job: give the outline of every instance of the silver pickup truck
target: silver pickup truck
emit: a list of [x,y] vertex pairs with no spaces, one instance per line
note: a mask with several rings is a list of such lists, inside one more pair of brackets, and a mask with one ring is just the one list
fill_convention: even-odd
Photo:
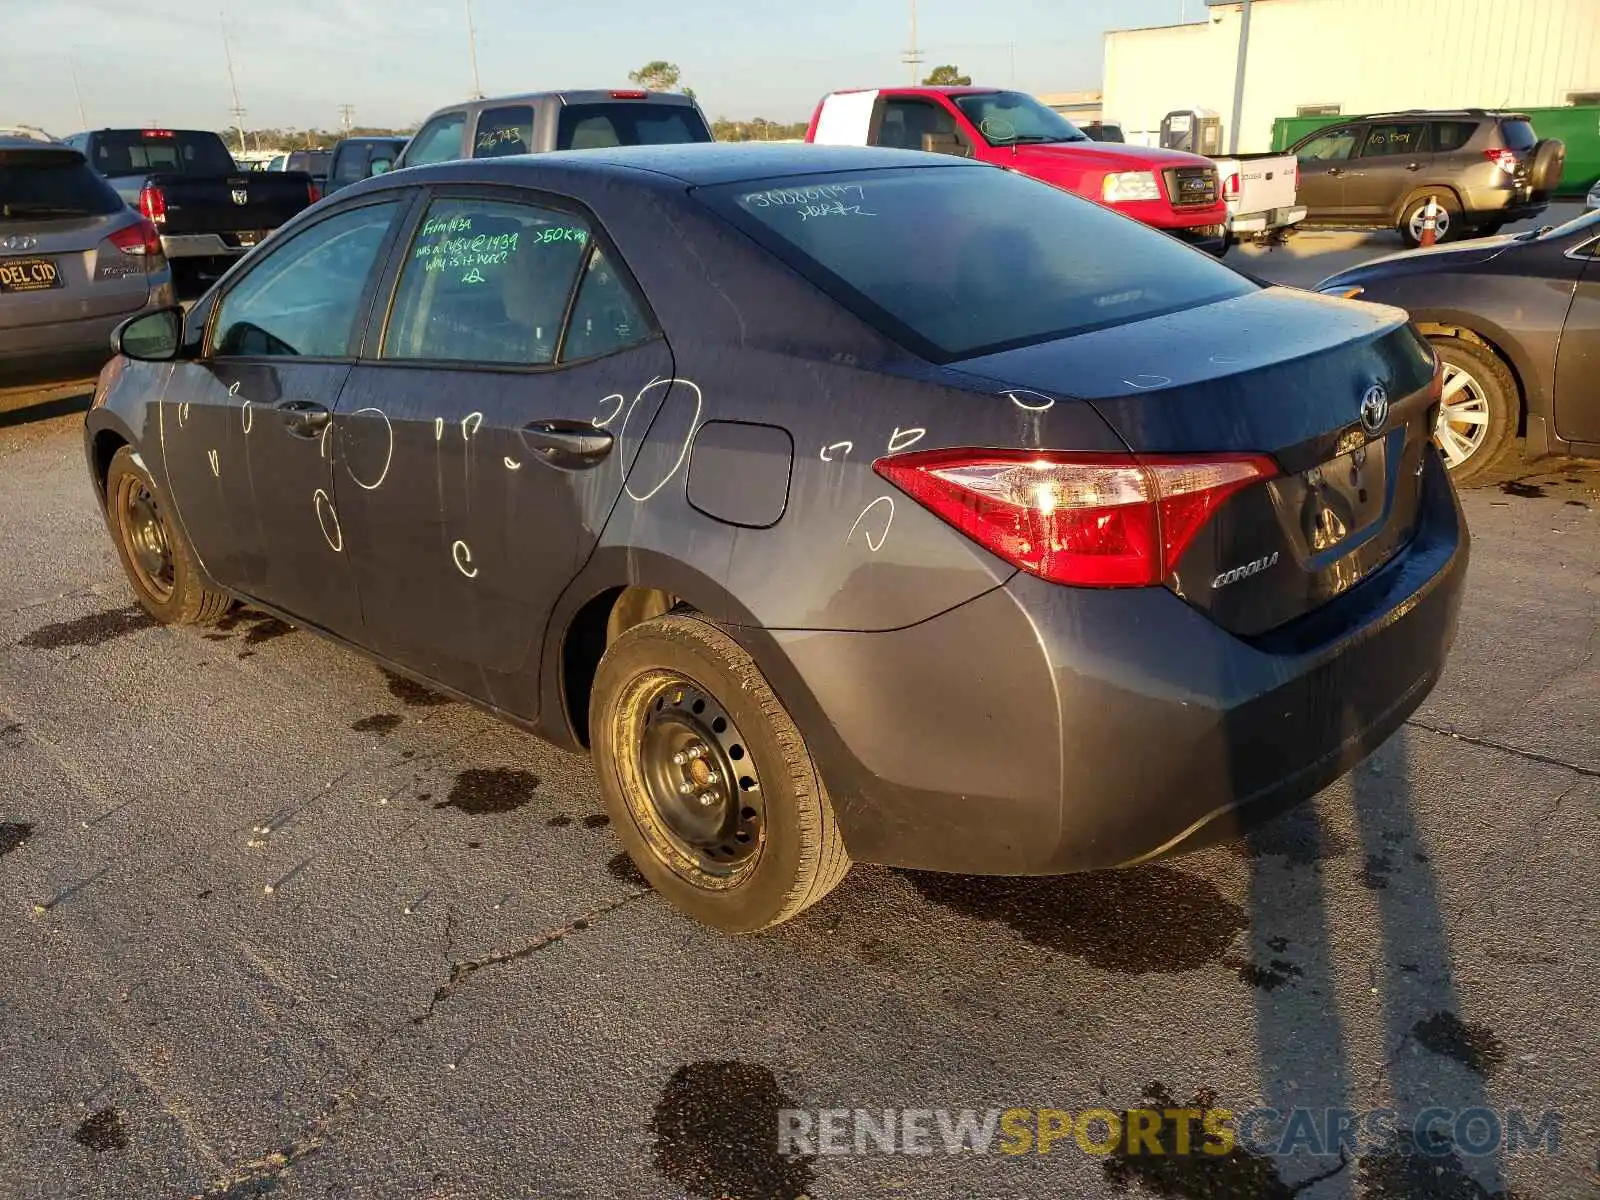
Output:
[[1228,208],[1225,248],[1245,238],[1264,245],[1286,240],[1294,226],[1305,219],[1308,209],[1297,203],[1298,161],[1293,154],[1234,155],[1215,159],[1223,196]]

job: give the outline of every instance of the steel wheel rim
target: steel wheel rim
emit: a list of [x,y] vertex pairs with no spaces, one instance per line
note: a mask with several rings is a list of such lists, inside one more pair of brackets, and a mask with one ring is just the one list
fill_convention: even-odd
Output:
[[160,604],[169,600],[175,588],[175,568],[170,539],[158,501],[147,484],[136,477],[127,477],[120,490],[119,521],[130,564],[139,585]]
[[644,698],[643,717],[634,740],[635,767],[644,798],[657,827],[671,849],[707,875],[726,877],[747,871],[764,847],[766,821],[759,776],[745,740],[727,711],[699,685],[675,672],[663,672]]
[[1482,387],[1471,373],[1451,363],[1444,363],[1442,375],[1442,398],[1435,431],[1435,440],[1449,468],[1453,469],[1463,464],[1479,450],[1487,437],[1490,420],[1489,404]]
[[[1420,243],[1425,225],[1426,201],[1414,210],[1410,220],[1410,229],[1414,239]],[[1443,241],[1450,227],[1450,217],[1447,209],[1440,205],[1436,217],[1436,238]]]

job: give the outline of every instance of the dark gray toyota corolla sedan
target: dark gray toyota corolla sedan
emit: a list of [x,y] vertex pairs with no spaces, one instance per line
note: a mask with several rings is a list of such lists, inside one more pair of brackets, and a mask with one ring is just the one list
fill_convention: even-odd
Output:
[[855,860],[958,872],[1036,875],[1124,865],[1228,835],[1316,792],[1394,732],[1434,685],[1452,641],[1468,536],[1431,434],[1440,391],[1436,357],[1399,311],[1256,285],[1210,258],[1118,215],[1017,174],[948,157],[875,150],[701,145],[555,154],[410,169],[349,187],[286,225],[194,307],[129,322],[86,421],[88,466],[139,602],[159,621],[207,623],[244,600],[572,748],[591,748],[613,825],[650,883],[689,914],[728,932],[768,928],[822,898]]

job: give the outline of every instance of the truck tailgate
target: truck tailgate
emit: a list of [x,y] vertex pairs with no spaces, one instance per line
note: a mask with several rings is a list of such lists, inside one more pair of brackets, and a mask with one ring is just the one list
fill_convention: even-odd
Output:
[[309,205],[312,197],[310,176],[303,172],[244,172],[225,176],[170,174],[150,176],[147,185],[159,188],[165,199],[166,220],[160,224],[163,235],[275,230]]
[[1292,155],[1264,155],[1233,159],[1240,180],[1236,212],[1243,214],[1250,214],[1291,207],[1296,203],[1297,183],[1297,159]]

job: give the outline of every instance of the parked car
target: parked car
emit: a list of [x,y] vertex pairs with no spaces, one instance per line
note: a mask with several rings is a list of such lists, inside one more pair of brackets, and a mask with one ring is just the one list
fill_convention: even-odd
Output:
[[326,192],[332,192],[366,178],[392,170],[396,160],[408,141],[406,137],[365,136],[343,139],[335,145],[332,151]]
[[332,161],[332,151],[325,149],[295,150],[275,157],[269,163],[267,169],[271,171],[302,172],[309,174],[320,190],[325,189]]
[[1438,240],[1497,233],[1504,224],[1537,217],[1547,207],[1565,172],[1565,147],[1558,139],[1539,140],[1527,116],[1515,113],[1468,109],[1447,111],[1416,110],[1363,117],[1333,124],[1303,138],[1291,148],[1300,163],[1300,200],[1308,208],[1307,224],[1396,228],[1409,247],[1419,244],[1429,197],[1435,197],[1440,208],[1437,226]]
[[25,375],[42,378],[98,369],[111,355],[110,334],[129,315],[175,303],[171,272],[152,222],[129,209],[113,188],[90,168],[80,152],[66,145],[29,138],[0,137],[0,375],[13,380]]
[[1253,154],[1214,159],[1221,182],[1222,194],[1228,210],[1226,242],[1229,247],[1239,240],[1250,240],[1258,244],[1282,243],[1307,216],[1307,208],[1298,202],[1298,161],[1293,155]]
[[1119,124],[1100,121],[1091,121],[1076,126],[1093,141],[1123,144],[1126,140],[1122,129]]
[[622,145],[712,142],[712,132],[696,102],[690,96],[635,89],[548,92],[462,102],[430,115],[393,165],[397,169],[466,158],[488,158],[559,150],[604,148]]
[[1525,432],[1528,455],[1535,458],[1556,453],[1600,458],[1600,211],[1553,228],[1381,258],[1340,273],[1318,285],[1318,291],[1403,307],[1434,346],[1443,363],[1442,403],[1436,437],[1456,480],[1469,483],[1498,467],[1515,451],[1518,432]]
[[140,605],[163,623],[216,621],[239,598],[350,645],[428,686],[480,703],[562,746],[591,749],[610,821],[643,874],[670,901],[721,930],[753,931],[787,919],[828,893],[855,860],[978,874],[1043,874],[1120,865],[1225,837],[1317,792],[1394,732],[1433,687],[1451,642],[1468,554],[1466,529],[1431,435],[1437,360],[1400,311],[1264,287],[1133,221],[1017,173],[959,159],[844,147],[646,146],[443,165],[364,180],[297,219],[187,315],[173,309],[126,325],[85,427],[88,468]]
[[1225,249],[1226,207],[1221,196],[1217,169],[1209,159],[1183,152],[1093,142],[1062,115],[1023,93],[989,88],[927,86],[833,92],[821,100],[812,118],[806,141],[824,145],[864,145],[928,151],[975,159],[1014,170],[1106,205],[1186,241],[1219,253]]
[[303,170],[279,173],[242,171],[216,133],[190,130],[152,129],[104,129],[77,134],[67,139],[129,204],[158,227],[165,256],[173,263],[181,287],[221,273],[285,221],[321,197],[319,188]]

